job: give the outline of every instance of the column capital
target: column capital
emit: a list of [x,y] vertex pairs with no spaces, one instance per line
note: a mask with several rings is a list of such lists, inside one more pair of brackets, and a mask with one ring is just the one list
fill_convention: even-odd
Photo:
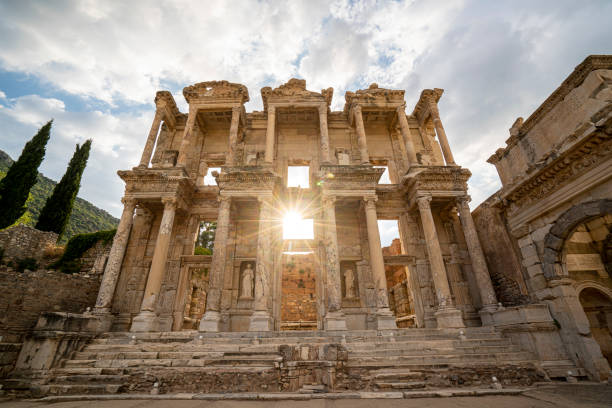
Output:
[[178,201],[176,197],[163,197],[161,200],[161,201],[164,205],[164,209],[171,209],[169,208],[176,209],[178,202]]
[[323,195],[321,199],[324,206],[333,206],[337,200],[337,196],[335,195]]
[[240,114],[241,112],[241,106],[233,106],[232,109],[232,113],[235,114]]
[[423,195],[425,196],[421,196],[417,197],[417,203],[420,210],[427,210],[431,209],[430,204],[432,200],[432,196],[430,195]]
[[356,103],[353,107],[353,110],[354,114],[360,113],[359,114],[363,113],[362,112],[362,108],[361,105],[357,104]]
[[328,110],[328,107],[326,103],[321,103],[323,104],[318,105],[318,110],[320,115],[327,114]]
[[221,195],[220,194],[217,198],[217,200],[220,204],[227,203],[229,204],[231,199],[231,196]]
[[124,206],[124,207],[129,208],[131,207],[133,211],[137,203],[137,201],[135,198],[131,197],[124,197],[120,199],[122,200],[121,201]]
[[379,199],[375,196],[364,196],[363,199],[366,209],[375,209],[376,207],[376,203],[378,200]]
[[471,197],[468,195],[463,195],[465,196],[460,196],[456,198],[457,205],[461,207],[462,206],[470,205],[469,204],[470,201],[471,203]]
[[404,102],[396,108],[396,112],[399,114],[404,113],[405,115],[406,103]]
[[270,105],[269,103],[268,108],[268,115],[273,115],[275,114],[276,106],[274,105]]

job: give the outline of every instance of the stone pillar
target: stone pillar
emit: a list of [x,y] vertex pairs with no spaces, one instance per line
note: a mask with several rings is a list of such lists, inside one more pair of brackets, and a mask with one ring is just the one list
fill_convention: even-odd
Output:
[[377,330],[390,329],[397,329],[395,318],[389,308],[389,304],[386,277],[382,248],[377,220],[376,203],[377,197],[364,197],[367,230],[370,259],[370,268],[375,284],[376,292],[377,314]]
[[482,308],[480,312],[481,318],[483,325],[493,325],[491,313],[497,310],[497,298],[491,280],[484,255],[471,214],[471,212],[468,204],[469,200],[469,196],[464,196],[457,199],[460,216],[465,238],[470,256],[472,267],[482,302]]
[[353,112],[354,116],[355,126],[358,138],[358,143],[360,151],[361,163],[364,164],[369,164],[369,156],[368,151],[365,131],[363,122],[361,106],[358,105],[353,108]]
[[403,140],[406,147],[406,150],[410,166],[417,165],[418,162],[415,149],[410,133],[408,124],[405,113],[405,106],[400,106],[396,110]]
[[99,290],[94,312],[98,314],[106,314],[110,313],[114,294],[118,280],[124,255],[126,250],[131,228],[133,223],[134,211],[136,203],[135,199],[129,198],[123,198],[122,200],[124,207],[122,214],[111,248]]
[[271,295],[273,260],[272,235],[273,226],[271,217],[272,209],[271,199],[263,198],[259,197],[260,211],[257,242],[257,261],[255,275],[254,303],[253,304],[254,312],[250,320],[249,331],[269,331],[273,329],[272,321],[269,310]]
[[327,281],[325,286],[326,292],[327,307],[324,325],[326,330],[347,330],[346,321],[342,308],[341,275],[338,253],[336,222],[335,211],[335,197],[331,196],[324,196],[322,200],[324,232],[325,264]]
[[274,160],[275,152],[275,106],[269,104],[268,109],[268,114],[266,136],[265,164],[272,164]]
[[154,118],[147,140],[140,160],[139,167],[144,168],[148,167],[153,151],[158,134],[160,125],[162,120],[163,114],[161,110],[157,109]]
[[429,259],[431,272],[438,302],[438,309],[435,314],[438,326],[438,328],[451,327],[465,327],[461,312],[454,307],[443,258],[433,217],[430,206],[432,196],[423,196],[417,198],[418,205],[425,238],[427,251]]
[[209,286],[206,303],[206,311],[200,322],[199,330],[209,332],[218,332],[220,329],[220,308],[221,296],[225,267],[227,247],[227,243],[229,235],[230,212],[231,198],[226,196],[219,196],[219,206],[213,253],[210,271]]
[[436,102],[431,101],[429,106],[432,118],[436,131],[446,164],[447,165],[455,165],[455,163],[446,134],[441,122],[439,113]]
[[154,251],[151,265],[139,314],[133,320],[131,328],[131,332],[148,332],[157,330],[157,316],[155,312],[155,305],[159,297],[161,287],[166,267],[168,252],[173,226],[177,203],[176,198],[172,197],[162,198],[164,208]]
[[242,107],[236,106],[232,108],[232,115],[230,128],[229,135],[229,146],[227,160],[227,165],[232,166],[235,164],[236,158],[236,153],[238,133],[239,122],[241,110]]
[[322,164],[330,164],[330,152],[329,139],[327,119],[327,104],[321,104],[318,109],[319,110],[320,130],[321,140],[320,138],[321,150],[321,160]]
[[208,170],[208,166],[206,162],[202,161],[201,161],[198,168],[198,172],[196,180],[196,186],[202,186],[206,185],[204,180],[206,176]]
[[179,150],[177,162],[177,166],[185,167],[187,160],[187,155],[190,148],[191,140],[197,114],[197,109],[190,106],[189,112],[186,124],[184,129],[183,136]]

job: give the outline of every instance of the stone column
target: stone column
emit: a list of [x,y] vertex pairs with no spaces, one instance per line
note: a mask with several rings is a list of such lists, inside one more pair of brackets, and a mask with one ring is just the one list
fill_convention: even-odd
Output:
[[438,309],[435,314],[438,326],[438,328],[451,327],[465,327],[460,311],[454,307],[443,258],[433,217],[430,205],[432,196],[423,196],[417,198],[418,205],[430,264],[430,268],[435,288],[436,295],[438,302]]
[[198,168],[198,172],[196,180],[196,186],[202,186],[206,185],[204,180],[206,176],[208,170],[208,166],[206,162],[205,161],[201,161]]
[[185,167],[187,160],[187,155],[190,148],[191,140],[197,114],[197,109],[190,106],[189,112],[186,124],[184,129],[183,136],[179,150],[177,162],[177,166]]
[[335,197],[331,196],[324,196],[322,200],[324,232],[325,264],[327,281],[326,286],[327,310],[324,325],[326,330],[347,330],[346,322],[344,314],[342,310],[341,274],[338,253],[337,234],[335,212]]
[[327,104],[321,104],[318,109],[319,110],[320,130],[321,140],[320,138],[321,150],[321,160],[322,164],[330,164],[330,150],[328,129],[327,118]]
[[446,134],[441,122],[439,113],[436,102],[431,101],[429,106],[432,118],[436,131],[446,164],[447,165],[455,165],[455,163]]
[[365,131],[363,122],[361,106],[357,105],[353,109],[354,118],[356,131],[357,132],[359,149],[360,149],[361,163],[364,164],[369,164],[369,156],[368,151]]
[[163,112],[159,109],[157,109],[154,118],[144,149],[140,160],[139,167],[144,168],[148,167],[153,151],[158,134],[163,115]]
[[176,198],[172,197],[161,198],[164,205],[162,218],[157,237],[151,265],[139,314],[133,320],[131,328],[131,332],[148,332],[157,330],[157,316],[155,312],[155,305],[159,297],[161,287],[166,267],[168,252],[173,226],[177,203]]
[[274,160],[275,150],[275,106],[271,105],[268,105],[268,114],[266,136],[265,164],[272,164]]
[[207,295],[206,307],[206,311],[200,322],[199,330],[209,332],[218,332],[220,329],[220,308],[221,296],[225,267],[227,247],[227,243],[229,235],[230,212],[231,198],[226,196],[219,196],[220,201],[217,220],[217,226],[214,243],[209,282],[209,291]]
[[418,162],[415,149],[410,133],[408,124],[405,113],[405,106],[400,106],[396,110],[400,127],[400,129],[406,149],[407,154],[410,165],[417,165]]
[[272,208],[271,199],[259,197],[260,211],[257,242],[257,259],[255,277],[254,303],[253,304],[254,312],[250,320],[249,331],[269,331],[273,329],[272,320],[269,311],[271,293],[273,262],[272,234],[273,222],[271,218]]
[[127,246],[131,228],[133,223],[134,211],[136,203],[135,199],[129,198],[123,198],[122,200],[124,207],[122,214],[111,248],[99,290],[94,312],[98,314],[108,314],[111,310],[113,298],[120,272],[123,259]]
[[366,221],[370,259],[370,268],[375,284],[376,292],[377,314],[377,330],[390,329],[397,329],[395,318],[389,308],[389,304],[386,277],[382,248],[377,220],[376,203],[377,197],[364,197]]
[[235,164],[236,157],[236,150],[239,122],[241,110],[240,106],[236,106],[232,108],[232,115],[230,128],[229,135],[229,146],[227,160],[227,165],[232,166]]
[[482,308],[480,312],[481,318],[483,325],[493,325],[491,313],[497,310],[497,298],[491,280],[484,255],[471,214],[469,206],[469,196],[458,197],[457,202],[460,214],[460,218],[462,225],[471,261],[472,267],[482,302]]

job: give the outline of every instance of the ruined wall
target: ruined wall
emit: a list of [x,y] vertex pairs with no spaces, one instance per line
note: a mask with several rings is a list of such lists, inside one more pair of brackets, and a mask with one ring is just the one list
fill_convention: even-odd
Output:
[[21,224],[0,231],[0,246],[4,251],[4,259],[14,260],[26,258],[34,258],[39,260],[43,257],[44,251],[47,246],[54,246],[57,240],[58,235],[52,232],[39,231],[34,228]]
[[[282,294],[281,317],[282,323],[303,321],[312,322],[317,322],[316,299],[316,282],[314,270],[314,255],[283,255],[282,286]],[[290,329],[292,327],[282,327]]]
[[486,260],[491,279],[499,302],[506,306],[514,306],[529,303],[529,298],[522,272],[522,268],[516,245],[509,235],[504,221],[497,208],[493,205],[495,201],[494,197],[482,203],[472,214],[479,238]]
[[0,334],[4,341],[20,341],[23,334],[34,326],[40,313],[48,311],[57,311],[81,313],[88,307],[94,307],[100,282],[100,276],[87,276],[80,274],[65,274],[60,272],[42,270],[20,273],[3,265],[0,269],[0,322]]

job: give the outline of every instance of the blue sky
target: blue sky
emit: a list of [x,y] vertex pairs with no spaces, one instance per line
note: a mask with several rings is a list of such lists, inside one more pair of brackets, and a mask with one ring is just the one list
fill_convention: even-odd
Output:
[[25,142],[50,118],[56,119],[41,172],[56,180],[61,177],[76,145],[91,137],[95,141],[79,195],[119,217],[123,186],[115,171],[136,166],[152,121],[155,90],[170,89],[182,111],[186,108],[181,88],[196,82],[225,79],[247,85],[251,98],[247,110],[262,110],[259,88],[280,85],[292,77],[304,78],[312,91],[334,86],[333,108],[342,109],[345,91],[367,87],[372,81],[389,88],[406,89],[407,112],[411,111],[422,89],[438,87],[446,90],[440,102],[441,115],[457,162],[473,172],[470,184],[472,208],[500,187],[495,169],[485,161],[508,138],[508,129],[518,116],[527,117],[587,55],[612,53],[612,1],[458,1],[314,1],[138,1],[0,1],[0,148],[17,158]]

